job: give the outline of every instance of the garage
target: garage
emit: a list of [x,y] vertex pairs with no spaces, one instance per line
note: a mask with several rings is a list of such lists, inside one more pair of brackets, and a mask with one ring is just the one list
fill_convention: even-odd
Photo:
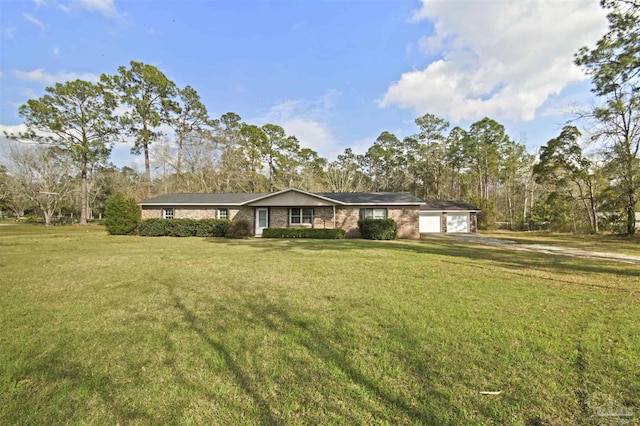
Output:
[[431,201],[426,201],[420,206],[419,223],[419,229],[421,234],[436,233],[475,233],[477,230],[477,215],[480,210],[476,207],[468,203],[456,201],[435,200]]
[[440,233],[441,231],[442,215],[439,213],[424,212],[420,212],[419,221],[419,225],[420,233]]
[[447,221],[447,233],[468,233],[470,230],[470,220],[469,213],[448,213],[446,223]]

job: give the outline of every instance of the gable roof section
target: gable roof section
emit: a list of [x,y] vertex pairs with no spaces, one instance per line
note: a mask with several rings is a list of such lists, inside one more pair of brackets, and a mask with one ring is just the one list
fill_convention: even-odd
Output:
[[480,211],[480,209],[468,203],[456,201],[425,201],[421,206],[420,211],[455,211],[457,210],[462,211]]
[[342,205],[343,203],[333,198],[327,197],[322,194],[318,193],[312,193],[305,191],[292,188],[287,189],[283,190],[273,193],[268,193],[250,201],[250,203],[246,203],[252,205],[255,203],[265,206],[269,204],[267,200],[272,198],[277,199],[283,195],[289,193],[301,194],[303,196],[310,197],[318,200],[332,205],[337,203]]

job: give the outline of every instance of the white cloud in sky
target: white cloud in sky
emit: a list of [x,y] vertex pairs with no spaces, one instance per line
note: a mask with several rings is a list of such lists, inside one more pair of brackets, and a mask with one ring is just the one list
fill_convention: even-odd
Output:
[[114,0],[74,0],[74,3],[87,10],[91,11],[95,11],[101,13],[108,18],[120,18],[120,14],[115,4]]
[[313,100],[287,100],[271,107],[264,117],[258,118],[249,122],[277,124],[285,129],[287,135],[293,135],[297,137],[302,147],[314,149],[321,157],[333,159],[345,149],[339,144],[327,122],[327,117],[334,107],[340,93],[331,91],[326,94]]
[[42,84],[52,85],[56,83],[62,83],[79,79],[96,83],[99,79],[99,76],[92,73],[84,73],[66,72],[64,71],[56,73],[50,73],[41,68],[30,71],[20,71],[18,70],[14,71],[16,77],[24,81],[41,83]]
[[32,99],[34,99],[38,97],[36,93],[33,89],[29,88],[26,88],[22,90],[22,94],[27,98]]
[[60,52],[60,48],[59,47],[55,47],[52,51],[52,53],[54,56],[58,56]]
[[381,107],[398,106],[415,110],[419,115],[430,112],[443,116],[455,122],[487,116],[525,121],[534,119],[537,111],[550,97],[557,95],[569,84],[587,79],[585,75],[573,62],[573,55],[581,46],[593,44],[606,30],[605,13],[594,0],[566,0],[472,1],[422,0],[421,8],[414,12],[413,21],[430,20],[434,25],[434,34],[419,41],[418,46],[426,53],[438,57],[424,69],[413,70],[402,74],[400,80],[391,84],[379,103]]
[[1,28],[0,26],[0,35],[5,38],[10,39],[12,39],[15,33],[15,28],[13,27],[6,27],[2,26]]
[[34,5],[38,8],[42,6],[46,5],[46,0],[33,0]]
[[28,13],[23,13],[23,18],[37,27],[42,30],[46,29],[45,28],[45,25],[38,19],[32,15]]

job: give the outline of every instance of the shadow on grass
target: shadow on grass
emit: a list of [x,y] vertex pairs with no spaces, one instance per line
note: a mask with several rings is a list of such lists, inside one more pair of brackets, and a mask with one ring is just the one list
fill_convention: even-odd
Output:
[[[369,402],[359,394],[355,396],[345,394],[346,390],[340,387],[345,385],[337,382],[332,389],[318,389],[315,383],[309,381],[311,375],[319,370],[326,375],[337,369],[349,382],[365,392],[370,399],[390,410],[391,416],[387,420],[392,422],[398,413],[413,423],[437,425],[447,423],[429,409],[429,404],[441,404],[449,398],[437,391],[433,382],[437,377],[437,366],[429,364],[430,356],[422,350],[424,345],[409,332],[410,326],[394,326],[387,334],[392,340],[391,347],[408,349],[392,355],[402,363],[405,370],[423,384],[423,392],[429,397],[399,394],[374,377],[368,369],[356,365],[357,355],[351,355],[343,348],[351,343],[342,333],[349,335],[350,325],[338,319],[332,326],[324,326],[291,312],[289,307],[269,302],[263,304],[250,302],[250,298],[235,307],[246,328],[264,330],[283,344],[281,348],[274,348],[278,355],[288,360],[284,373],[290,381],[294,375],[295,386],[305,390],[302,399],[309,400],[309,387],[323,393],[326,406],[312,407],[322,412],[327,410],[349,424],[361,423],[363,414],[375,415]],[[171,284],[164,284],[175,307],[179,310],[188,326],[202,341],[220,356],[240,389],[251,398],[263,424],[279,424],[287,420],[279,415],[281,408],[277,399],[266,398],[268,384],[252,381],[251,376],[261,377],[261,369],[251,370],[251,363],[234,356],[234,350],[226,345],[223,339],[214,339],[214,333],[201,327],[197,316],[176,293]],[[297,358],[290,353],[286,354],[276,351],[286,351],[292,344],[310,354],[311,358]],[[331,404],[331,396],[337,396],[344,404]],[[412,398],[421,399],[420,403],[411,402]],[[383,410],[382,417],[390,414]],[[451,410],[457,411],[452,405]]]
[[70,388],[86,402],[98,396],[109,408],[107,412],[117,419],[125,419],[130,422],[139,422],[156,424],[161,421],[151,413],[117,401],[114,397],[118,392],[120,385],[107,375],[100,374],[70,359],[67,354],[67,349],[61,345],[50,350],[27,357],[29,361],[23,364],[24,368],[16,368],[12,375],[15,380],[11,393],[0,398],[4,405],[0,410],[0,419],[20,419],[20,424],[60,424],[73,423],[86,414],[83,410],[86,406],[66,400]]
[[[249,247],[256,250],[275,251],[307,250],[312,251],[344,251],[367,250],[398,251],[426,255],[442,256],[458,259],[467,266],[482,267],[481,263],[487,261],[510,270],[510,272],[525,275],[522,270],[536,270],[556,272],[569,277],[576,272],[609,274],[632,277],[640,277],[640,270],[637,266],[613,261],[580,258],[565,255],[519,251],[451,240],[438,240],[432,239],[416,241],[403,240],[389,241],[345,240],[297,240],[263,239],[230,240],[226,239],[208,239],[207,241],[217,244]],[[629,291],[625,288],[617,288],[599,283],[586,284],[568,280],[563,282],[588,286]]]
[[[179,310],[190,329],[197,334],[202,341],[222,357],[229,372],[233,374],[235,381],[245,394],[250,397],[260,413],[263,424],[278,424],[277,419],[273,416],[268,403],[259,393],[256,386],[243,371],[240,364],[234,358],[223,342],[212,338],[209,333],[197,324],[197,317],[182,301],[175,292],[174,287],[170,284],[164,284],[175,307]],[[183,384],[187,381],[183,379]]]

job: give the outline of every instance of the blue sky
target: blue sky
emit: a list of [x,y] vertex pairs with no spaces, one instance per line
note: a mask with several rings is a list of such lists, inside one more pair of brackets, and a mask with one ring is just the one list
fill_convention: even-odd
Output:
[[[75,78],[94,80],[102,73],[112,74],[132,60],[155,65],[180,86],[190,85],[198,91],[213,118],[232,110],[250,124],[276,123],[330,160],[349,146],[362,153],[383,130],[391,131],[402,137],[416,132],[413,120],[428,111],[464,127],[486,115],[504,124],[511,137],[533,149],[559,133],[569,108],[590,101],[589,80],[572,62],[572,55],[582,45],[592,45],[606,30],[606,19],[596,0],[552,0],[294,1],[194,1],[42,0],[26,1],[1,0],[0,5],[0,131],[20,129],[18,107],[28,99],[43,96],[45,86]],[[129,155],[126,144],[118,144],[111,159],[119,165],[129,165],[137,159]]]

